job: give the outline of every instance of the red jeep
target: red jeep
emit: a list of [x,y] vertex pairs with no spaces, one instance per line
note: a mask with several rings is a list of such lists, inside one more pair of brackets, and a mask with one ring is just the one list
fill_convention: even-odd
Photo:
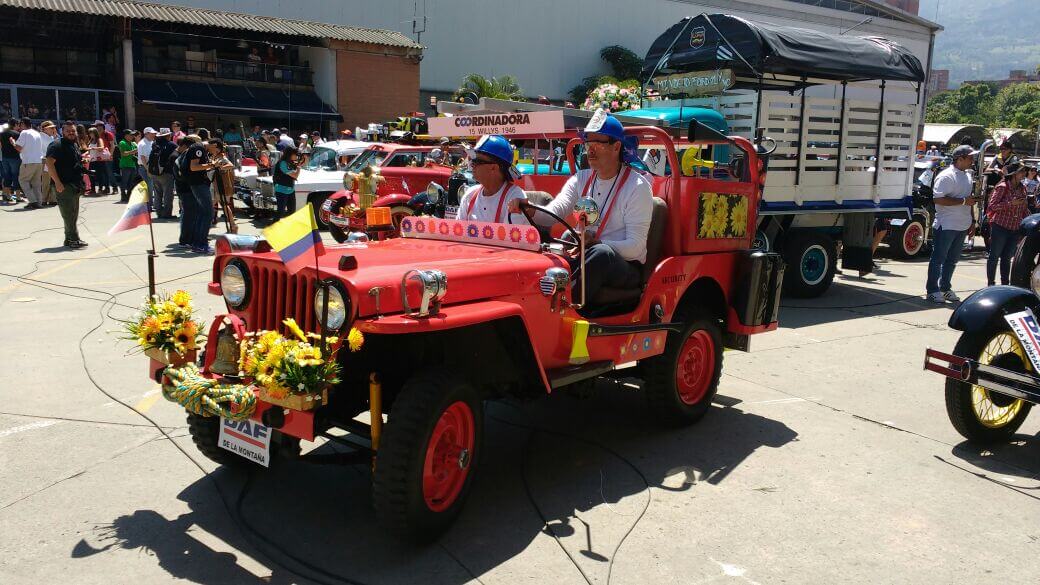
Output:
[[[328,392],[327,403],[308,411],[274,408],[261,400],[250,424],[269,427],[275,455],[299,455],[299,442],[323,435],[361,450],[374,464],[373,500],[378,515],[395,532],[415,539],[431,539],[447,528],[461,509],[483,450],[483,402],[500,397],[534,398],[622,370],[641,375],[650,414],[665,424],[692,424],[707,413],[720,379],[724,348],[747,350],[749,335],[774,330],[784,266],[777,255],[751,251],[758,201],[766,172],[754,145],[744,138],[697,135],[697,144],[728,144],[735,153],[729,179],[650,175],[655,197],[642,285],[631,289],[607,289],[580,308],[574,302],[582,283],[572,283],[563,247],[549,230],[523,225],[489,224],[416,216],[402,219],[399,238],[328,247],[317,268],[290,275],[266,242],[253,236],[223,236],[218,243],[209,292],[224,295],[229,313],[241,319],[247,330],[283,329],[282,320],[291,316],[308,331],[318,330],[321,311],[315,299],[322,280],[330,284],[328,321],[340,335],[355,326],[367,338],[359,353],[340,352],[341,381]],[[202,452],[219,463],[242,462],[241,457],[216,445],[220,418],[189,415],[189,429]],[[661,128],[644,126],[625,130],[665,150],[671,170],[679,169],[674,138]],[[531,200],[542,204],[566,177],[533,175],[522,178]],[[545,138],[570,140],[568,156],[574,169],[575,130]],[[371,151],[382,158],[416,149],[391,147]],[[574,229],[574,219],[557,218],[564,230]],[[213,354],[205,357],[204,372],[210,373]]]
[[[352,230],[365,230],[364,209],[371,207],[390,207],[394,228],[399,225],[401,218],[415,214],[415,210],[407,205],[413,196],[426,190],[431,181],[447,188],[449,179],[453,171],[451,167],[427,162],[427,155],[437,147],[394,144],[378,144],[360,153],[347,167],[344,176],[344,189],[333,194],[324,201],[319,211],[319,218],[322,224],[328,225],[333,237],[340,242],[345,241],[348,232]],[[380,177],[374,199],[365,202],[353,189],[351,174],[359,174],[367,166],[375,166]],[[356,209],[354,213],[344,213],[348,209]]]

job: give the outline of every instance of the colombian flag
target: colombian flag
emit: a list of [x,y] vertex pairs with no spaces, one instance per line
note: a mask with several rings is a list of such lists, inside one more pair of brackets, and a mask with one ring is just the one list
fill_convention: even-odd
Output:
[[108,231],[108,235],[146,225],[151,224],[151,216],[148,206],[149,195],[145,184],[142,180],[133,190],[122,216],[112,228]]
[[324,255],[324,249],[311,204],[309,202],[305,207],[263,230],[263,234],[272,247],[279,255],[290,272],[294,274],[311,263],[315,255]]

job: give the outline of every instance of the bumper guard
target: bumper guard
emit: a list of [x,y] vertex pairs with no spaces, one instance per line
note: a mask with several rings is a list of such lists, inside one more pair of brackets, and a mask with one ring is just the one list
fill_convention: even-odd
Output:
[[924,369],[970,384],[1033,403],[1040,403],[1040,377],[1030,374],[982,364],[975,360],[949,354],[928,348],[925,355]]

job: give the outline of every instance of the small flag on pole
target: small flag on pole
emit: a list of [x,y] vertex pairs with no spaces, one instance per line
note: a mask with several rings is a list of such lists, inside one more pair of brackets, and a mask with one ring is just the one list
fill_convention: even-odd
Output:
[[263,230],[263,234],[272,247],[279,255],[289,271],[294,274],[309,264],[316,256],[324,254],[324,249],[313,211],[312,206],[309,202],[306,206]]
[[133,190],[122,216],[112,228],[108,231],[108,235],[142,226],[151,224],[151,215],[148,205],[149,196],[146,185],[142,180]]

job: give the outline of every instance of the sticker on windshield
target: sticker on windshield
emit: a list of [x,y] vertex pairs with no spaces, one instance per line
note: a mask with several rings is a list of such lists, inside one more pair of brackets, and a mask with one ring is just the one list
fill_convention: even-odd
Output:
[[1040,326],[1038,326],[1035,316],[1030,309],[1026,309],[1020,312],[1011,314],[1004,317],[1010,326],[1016,336],[1020,341],[1033,367],[1034,371],[1040,371]]

